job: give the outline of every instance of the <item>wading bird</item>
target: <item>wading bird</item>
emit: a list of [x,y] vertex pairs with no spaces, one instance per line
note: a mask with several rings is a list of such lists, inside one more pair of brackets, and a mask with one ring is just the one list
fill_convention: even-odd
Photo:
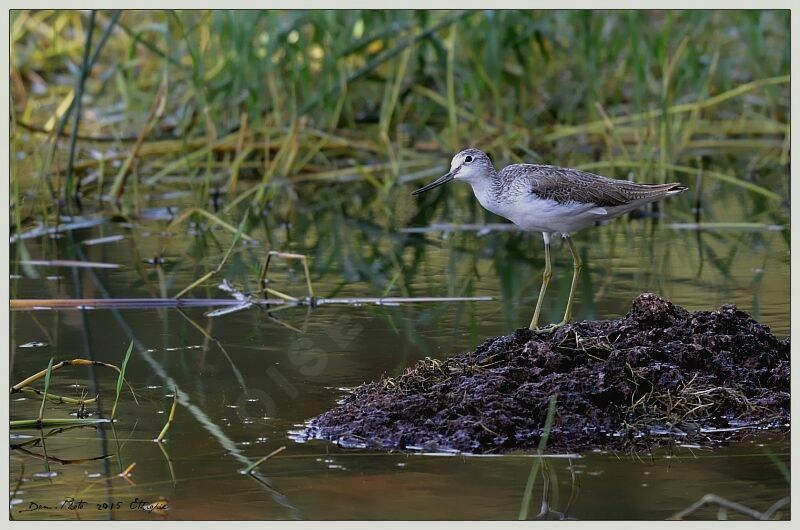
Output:
[[[454,180],[468,182],[480,204],[486,209],[511,221],[524,230],[542,232],[545,249],[545,266],[542,283],[534,314],[530,324],[530,330],[542,332],[555,330],[571,320],[573,299],[582,263],[571,237],[572,233],[600,221],[618,217],[645,204],[682,192],[688,188],[678,183],[656,184],[639,184],[629,181],[612,179],[583,171],[546,165],[526,164],[510,165],[497,172],[488,156],[480,150],[471,148],[459,152],[452,160],[449,173],[412,193],[417,195]],[[573,276],[564,316],[560,323],[541,328],[538,325],[543,299],[552,275],[550,252],[550,238],[553,233],[560,233],[567,243],[573,258]]]

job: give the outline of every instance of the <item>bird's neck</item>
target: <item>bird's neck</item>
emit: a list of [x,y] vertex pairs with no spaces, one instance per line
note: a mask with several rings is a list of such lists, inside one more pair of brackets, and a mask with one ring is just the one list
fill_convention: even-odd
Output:
[[496,191],[500,184],[498,175],[493,168],[490,173],[481,177],[481,178],[469,181],[474,194],[480,203],[487,209],[495,202]]

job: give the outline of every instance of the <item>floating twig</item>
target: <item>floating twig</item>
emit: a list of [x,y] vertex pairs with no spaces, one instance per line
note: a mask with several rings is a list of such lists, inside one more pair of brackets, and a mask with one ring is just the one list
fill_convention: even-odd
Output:
[[136,462],[133,462],[124,470],[120,473],[117,475],[122,478],[131,485],[135,485],[135,484],[130,478],[130,474],[133,469],[136,465]]
[[18,263],[25,265],[39,266],[60,267],[89,268],[107,268],[105,269],[120,268],[119,264],[70,260],[22,260]]
[[114,235],[96,238],[81,241],[81,245],[87,246],[91,246],[98,245],[120,241],[125,239],[125,235],[120,234],[118,235]]
[[256,468],[264,462],[283,451],[286,449],[286,446],[282,446],[267,455],[258,460],[251,465],[244,469],[240,470],[240,473],[244,474],[248,474],[252,472]]
[[[43,370],[31,376],[11,387],[10,393],[14,393],[21,392],[24,387],[27,387],[43,377],[47,378],[45,382],[47,387],[49,379],[49,374],[52,372],[67,366],[101,366],[113,369],[119,373],[121,372],[119,368],[112,364],[99,361],[77,358],[70,360],[62,361]],[[128,385],[133,395],[135,402],[139,403],[132,388]],[[45,395],[49,392],[45,389]]]
[[124,470],[120,473],[119,472],[119,476],[124,477],[128,476],[133,469],[136,465],[136,462],[133,462]]
[[[55,310],[78,309],[134,309],[239,306],[242,302],[235,299],[184,299],[162,298],[122,298],[118,299],[18,299],[10,301],[10,310]],[[493,301],[493,296],[476,296],[474,297],[370,297],[297,299],[287,300],[281,298],[251,299],[252,305],[263,306],[286,306],[359,305],[393,306],[402,304],[425,303],[441,303]]]
[[86,425],[102,423],[110,423],[110,420],[101,418],[54,418],[56,419],[28,420],[13,420],[8,423],[11,429],[45,428],[50,427],[54,428],[81,425]]
[[72,221],[54,226],[49,227],[43,226],[36,227],[24,232],[15,234],[10,236],[10,243],[14,243],[19,240],[31,239],[45,235],[52,235],[69,231],[93,227],[104,223],[106,219],[101,217],[89,219],[74,217]]

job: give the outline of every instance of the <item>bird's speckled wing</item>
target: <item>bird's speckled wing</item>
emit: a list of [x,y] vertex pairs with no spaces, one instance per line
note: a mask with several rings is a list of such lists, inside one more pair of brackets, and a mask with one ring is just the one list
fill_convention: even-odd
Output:
[[512,187],[518,190],[522,187],[527,188],[528,192],[540,198],[552,200],[562,204],[576,202],[595,205],[601,207],[610,207],[624,205],[643,200],[655,200],[667,195],[671,191],[681,191],[686,188],[678,183],[658,184],[639,184],[627,181],[613,179],[578,170],[546,165],[524,164],[509,165],[499,173],[501,185]]

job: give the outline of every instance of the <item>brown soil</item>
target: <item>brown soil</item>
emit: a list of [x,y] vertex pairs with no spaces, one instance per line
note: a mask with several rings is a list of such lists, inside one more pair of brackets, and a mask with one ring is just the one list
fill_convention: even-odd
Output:
[[646,447],[676,440],[711,443],[739,436],[756,428],[787,428],[789,420],[789,338],[780,341],[769,329],[729,304],[716,311],[690,312],[650,293],[635,298],[631,311],[623,319],[572,323],[547,336],[536,336],[526,329],[486,341],[474,351],[441,360],[425,359],[398,377],[360,385],[338,406],[311,421],[307,435],[347,445],[412,450],[456,450],[475,454],[535,449],[539,444],[551,396],[557,396],[556,412],[547,447],[553,450],[581,450],[592,447]]

